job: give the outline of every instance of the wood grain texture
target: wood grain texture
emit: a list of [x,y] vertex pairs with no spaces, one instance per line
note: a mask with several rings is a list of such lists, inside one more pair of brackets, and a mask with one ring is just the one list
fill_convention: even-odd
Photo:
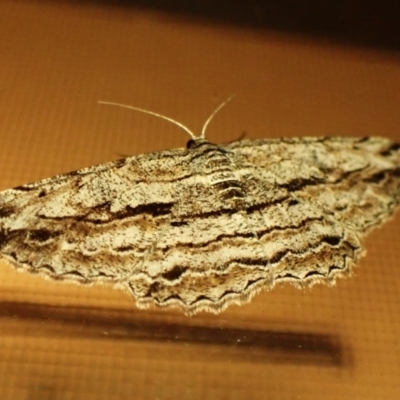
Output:
[[380,225],[392,214],[399,201],[400,183],[400,146],[384,138],[315,138],[244,140],[220,146],[199,138],[188,142],[187,148],[144,154],[58,176],[0,192],[0,254],[16,267],[56,279],[68,279],[84,283],[108,282],[130,293],[140,308],[155,304],[162,307],[179,306],[188,315],[204,309],[218,313],[231,304],[247,301],[262,288],[271,289],[278,281],[287,281],[300,286],[322,282],[333,284],[337,277],[349,275],[362,253],[361,238],[372,228]]

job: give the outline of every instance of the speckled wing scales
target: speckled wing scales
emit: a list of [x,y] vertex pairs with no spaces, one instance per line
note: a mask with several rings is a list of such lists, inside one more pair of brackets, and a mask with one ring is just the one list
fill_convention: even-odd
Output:
[[[167,234],[160,238],[152,255],[154,274],[150,280],[139,276],[132,277],[130,284],[141,288],[140,293],[134,290],[141,305],[155,300],[160,305],[184,304],[186,312],[195,312],[203,308],[218,312],[232,303],[241,303],[249,299],[261,288],[270,288],[277,282],[286,280],[299,285],[321,282],[334,283],[337,277],[350,274],[352,267],[362,253],[360,240],[369,228],[379,225],[391,214],[399,198],[399,154],[397,145],[385,139],[305,138],[301,139],[240,141],[212,151],[209,147],[197,166],[191,161],[193,186],[188,179],[181,183],[180,196],[181,205],[175,208],[175,213],[180,212],[182,219],[173,223]],[[209,183],[226,178],[218,185]],[[199,183],[203,177],[208,177],[207,182]],[[202,204],[202,210],[193,211]],[[227,176],[219,177],[224,172]]]
[[0,193],[0,252],[15,265],[33,272],[41,272],[56,279],[72,279],[84,282],[108,281],[131,293],[140,307],[155,304],[162,307],[179,306],[188,314],[204,309],[219,312],[232,303],[241,303],[249,299],[262,288],[272,288],[276,282],[287,281],[300,285],[320,282],[333,283],[338,276],[350,274],[362,251],[360,240],[370,228],[380,225],[393,211],[399,200],[400,182],[400,147],[387,139],[311,138],[263,140],[249,140],[218,146],[198,137],[189,143],[188,149],[174,150],[137,156],[26,185]]
[[[301,138],[245,141],[228,145],[235,148],[234,152],[249,159],[265,173],[275,175],[277,185],[286,187],[299,198],[312,199],[312,203],[321,207],[326,215],[331,214],[348,227],[362,234],[386,220],[393,212],[399,201],[400,167],[400,145],[387,139],[378,137],[364,138]],[[293,170],[298,170],[300,174],[292,174]],[[264,157],[267,152],[270,156]]]
[[44,273],[56,279],[73,279],[83,283],[87,283],[104,280],[122,284],[127,277],[135,273],[154,244],[163,225],[169,222],[174,193],[174,185],[170,178],[172,173],[174,179],[180,179],[188,173],[185,160],[186,152],[172,150],[161,153],[146,154],[128,158],[44,180],[5,191],[0,194],[0,252],[18,267],[24,268],[32,272]]

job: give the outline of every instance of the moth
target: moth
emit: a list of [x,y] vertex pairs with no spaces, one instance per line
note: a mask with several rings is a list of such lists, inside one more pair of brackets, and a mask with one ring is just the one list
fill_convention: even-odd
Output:
[[163,307],[180,307],[187,315],[203,310],[219,313],[229,305],[247,303],[260,289],[271,289],[277,282],[289,282],[301,287],[319,282],[333,284],[338,277],[350,275],[363,252],[362,239],[372,229],[382,224],[394,211],[399,202],[400,182],[400,145],[380,137],[360,138],[332,137],[242,140],[223,145],[211,143],[205,137],[206,128],[215,114],[225,105],[227,100],[213,112],[204,125],[201,135],[197,136],[182,124],[166,116],[131,106],[121,106],[155,115],[176,124],[191,136],[185,148],[156,152],[130,157],[23,185],[0,193],[0,256],[19,269],[59,280],[71,280],[82,283],[108,283],[129,293],[141,308],[153,305]]

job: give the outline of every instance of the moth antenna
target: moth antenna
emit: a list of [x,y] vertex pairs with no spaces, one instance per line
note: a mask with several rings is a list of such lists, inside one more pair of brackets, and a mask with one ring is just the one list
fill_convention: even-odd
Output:
[[229,98],[222,102],[212,113],[206,121],[203,126],[200,137],[203,138],[205,138],[205,133],[208,126],[211,121],[216,114],[228,103],[232,100],[232,98],[236,96],[236,94],[232,94]]
[[142,112],[151,115],[155,116],[168,121],[176,125],[187,132],[194,141],[197,138],[191,130],[181,123],[171,118],[161,114],[155,112],[140,108],[128,105],[112,102],[102,101],[98,101],[99,104],[111,105],[129,109]]

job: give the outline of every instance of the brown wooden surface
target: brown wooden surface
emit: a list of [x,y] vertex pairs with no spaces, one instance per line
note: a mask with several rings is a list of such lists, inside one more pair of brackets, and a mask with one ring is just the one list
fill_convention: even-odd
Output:
[[[233,92],[238,95],[211,123],[207,137],[218,143],[235,140],[245,132],[248,138],[327,135],[384,136],[400,141],[400,58],[395,54],[341,47],[293,36],[199,24],[148,11],[90,5],[22,2],[0,3],[0,185],[2,189],[132,154],[184,146],[188,139],[186,133],[161,120],[135,112],[97,104],[97,100],[116,101],[156,111],[177,119],[197,132],[211,111]],[[0,399],[11,399],[399,399],[398,369],[400,364],[400,279],[397,274],[400,255],[400,214],[367,238],[367,253],[352,279],[340,281],[335,288],[317,286],[304,292],[287,285],[259,294],[250,304],[231,308],[218,316],[202,313],[190,318],[174,312],[156,310],[140,311],[127,295],[102,286],[85,287],[52,281],[15,271],[4,262],[0,263]]]

